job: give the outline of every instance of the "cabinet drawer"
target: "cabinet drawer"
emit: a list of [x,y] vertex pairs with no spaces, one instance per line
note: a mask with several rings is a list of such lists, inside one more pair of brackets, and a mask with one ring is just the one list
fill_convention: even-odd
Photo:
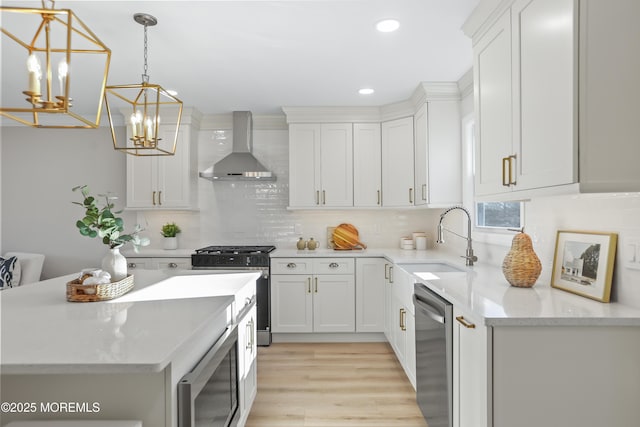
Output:
[[153,269],[191,269],[191,258],[175,257],[177,258],[153,258]]
[[313,258],[301,258],[271,258],[271,274],[313,274]]
[[315,258],[313,266],[313,274],[354,274],[355,268],[355,263],[354,258]]
[[129,270],[134,269],[145,269],[150,268],[151,262],[152,264],[152,259],[150,258],[136,257],[127,257],[127,266]]

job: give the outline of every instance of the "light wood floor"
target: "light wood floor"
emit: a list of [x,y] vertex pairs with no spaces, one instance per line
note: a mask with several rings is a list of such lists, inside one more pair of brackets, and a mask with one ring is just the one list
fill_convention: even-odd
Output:
[[345,427],[349,426],[372,427],[380,426],[389,427],[427,427],[415,400],[415,393],[388,343],[275,343],[268,347],[258,347],[258,392],[246,427],[323,427],[328,426]]

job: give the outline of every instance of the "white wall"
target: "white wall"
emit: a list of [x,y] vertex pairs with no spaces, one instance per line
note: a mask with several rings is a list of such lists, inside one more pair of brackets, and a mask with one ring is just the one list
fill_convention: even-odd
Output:
[[[71,191],[74,186],[86,184],[96,193],[111,191],[124,198],[125,192],[125,159],[123,154],[114,150],[108,127],[95,130],[34,129],[22,126],[0,127],[2,139],[1,164],[2,185],[1,246],[3,251],[18,251],[42,253],[46,255],[43,271],[43,278],[53,277],[97,265],[106,252],[106,246],[98,239],[91,239],[80,235],[74,223],[83,217],[84,209],[70,202],[79,200],[79,194]],[[128,212],[122,214],[126,224],[134,225],[135,214]]]

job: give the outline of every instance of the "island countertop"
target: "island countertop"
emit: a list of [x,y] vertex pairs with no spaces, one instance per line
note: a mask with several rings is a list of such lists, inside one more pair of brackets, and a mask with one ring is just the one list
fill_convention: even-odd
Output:
[[238,298],[245,298],[241,291],[260,276],[258,272],[225,274],[173,275],[161,270],[136,270],[134,278],[136,287],[126,295],[109,301],[85,303],[66,301],[66,283],[75,278],[76,274],[56,278],[0,292],[1,321],[0,330],[0,370],[2,374],[91,373],[133,373],[158,372],[164,369],[183,346],[205,334],[210,336],[213,328],[217,328],[220,336],[233,317]]

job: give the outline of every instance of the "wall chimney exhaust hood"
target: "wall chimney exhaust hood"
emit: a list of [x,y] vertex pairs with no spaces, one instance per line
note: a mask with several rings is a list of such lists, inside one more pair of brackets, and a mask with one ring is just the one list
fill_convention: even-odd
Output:
[[276,176],[272,172],[267,170],[252,154],[253,142],[253,130],[252,115],[250,111],[233,111],[233,132],[232,153],[222,159],[206,170],[199,173],[199,177],[213,181],[272,181],[276,180]]

